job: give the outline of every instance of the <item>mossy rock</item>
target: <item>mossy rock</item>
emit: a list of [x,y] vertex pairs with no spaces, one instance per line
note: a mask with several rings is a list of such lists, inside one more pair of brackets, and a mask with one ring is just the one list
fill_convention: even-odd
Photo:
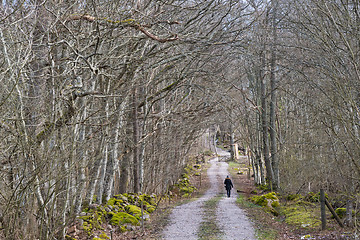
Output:
[[179,179],[178,182],[177,186],[178,185],[180,187],[186,186],[190,185],[190,183],[188,179],[186,178],[182,178],[184,179]]
[[268,205],[269,200],[275,200],[273,201],[271,201],[271,203],[275,201],[278,201],[280,201],[279,200],[276,195],[276,193],[273,192],[259,196],[254,196],[250,199],[256,204],[264,207]]
[[102,209],[98,210],[97,210],[92,213],[90,213],[91,215],[77,217],[85,222],[83,222],[83,227],[84,231],[88,233],[88,235],[91,235],[93,230],[98,229],[102,229],[102,227],[101,226],[104,220],[106,213],[106,211]]
[[130,214],[134,215],[139,214],[141,214],[141,208],[135,205],[129,205],[125,207],[125,211]]
[[127,199],[125,201],[132,204],[135,203],[134,195],[131,193],[123,193],[125,194],[121,194],[123,195],[123,199]]
[[277,210],[277,209],[280,205],[279,199],[278,198],[275,192],[273,192],[259,196],[253,196],[251,199],[254,203],[265,208],[273,214],[273,215],[278,216],[279,214]]
[[150,213],[154,212],[156,208],[155,207],[155,206],[148,204],[150,205],[146,205],[146,210],[149,214]]
[[140,196],[140,199],[144,199],[143,200],[151,205],[156,205],[156,195],[154,194],[152,195],[144,194]]
[[107,203],[107,205],[114,206],[122,206],[123,203],[124,205],[124,201],[123,199],[111,198],[110,198]]
[[265,197],[264,196],[260,196],[256,195],[257,196],[253,196],[251,199],[251,201],[252,201],[256,204],[260,206],[264,206],[263,207],[267,205],[267,201]]
[[275,208],[279,207],[280,205],[279,201],[273,201],[271,204],[272,207]]
[[180,196],[183,198],[187,198],[191,197],[191,194],[187,193],[184,194]]
[[90,236],[92,233],[93,228],[92,224],[88,223],[89,222],[84,222],[82,228],[83,226],[83,230]]
[[184,173],[180,176],[184,179],[189,179],[189,177],[187,173]]
[[124,224],[129,223],[133,225],[139,225],[139,222],[137,218],[125,212],[121,212],[115,213],[111,212],[108,214],[112,215],[110,222],[111,225],[117,225],[119,226]]
[[[134,216],[138,219],[140,219],[142,213],[141,212],[141,208],[137,206],[133,205],[129,205],[125,207],[125,211],[130,214]],[[143,215],[148,215],[149,213],[147,211],[143,210]]]
[[188,193],[189,194],[195,191],[197,189],[195,187],[191,186],[187,186],[185,187],[181,187],[180,190],[181,193]]
[[274,192],[270,192],[270,193],[263,195],[267,199],[277,200],[278,202],[278,198],[276,193]]
[[95,237],[91,240],[107,240],[111,238],[109,237],[103,232],[99,237]]

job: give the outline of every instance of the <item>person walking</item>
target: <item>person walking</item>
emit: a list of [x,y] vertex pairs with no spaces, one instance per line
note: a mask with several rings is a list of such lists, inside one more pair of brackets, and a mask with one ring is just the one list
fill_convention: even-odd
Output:
[[229,176],[227,176],[224,181],[225,187],[227,191],[227,196],[230,197],[231,190],[233,187],[233,185],[231,179],[230,180]]

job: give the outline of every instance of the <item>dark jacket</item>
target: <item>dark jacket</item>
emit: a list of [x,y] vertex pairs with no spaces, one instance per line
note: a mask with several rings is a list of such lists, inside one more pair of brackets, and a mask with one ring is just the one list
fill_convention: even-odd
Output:
[[230,189],[234,187],[233,186],[232,182],[230,178],[226,178],[224,182],[225,186],[225,188],[228,190],[232,190]]

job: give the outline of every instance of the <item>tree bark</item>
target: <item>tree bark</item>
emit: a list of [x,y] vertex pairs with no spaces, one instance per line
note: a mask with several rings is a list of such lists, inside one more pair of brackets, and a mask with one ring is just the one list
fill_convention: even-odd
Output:
[[276,68],[276,58],[277,30],[276,20],[277,8],[277,0],[272,0],[271,5],[272,3],[272,38],[270,68],[270,86],[271,90],[270,111],[270,129],[271,151],[271,164],[273,171],[272,185],[274,190],[278,190],[280,182],[279,173],[278,155],[277,150],[276,126],[276,72],[275,74]]
[[140,190],[139,166],[139,145],[138,147],[139,141],[139,125],[138,118],[137,97],[137,93],[138,91],[137,86],[134,86],[132,92],[132,114],[133,134],[133,188],[135,193],[138,193]]

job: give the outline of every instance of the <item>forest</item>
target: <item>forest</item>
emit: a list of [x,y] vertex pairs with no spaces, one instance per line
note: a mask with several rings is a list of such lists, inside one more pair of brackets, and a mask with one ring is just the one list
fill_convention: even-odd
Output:
[[217,135],[248,150],[251,160],[255,184],[268,186],[275,190],[289,193],[318,192],[321,187],[329,194],[338,194],[351,210],[360,203],[360,154],[360,2],[356,0],[136,0],[111,1],[45,0],[10,1],[3,0],[0,10],[0,238],[15,239],[54,239],[62,239],[69,222],[82,211],[83,205],[108,201],[113,195],[128,192],[153,194],[164,194],[179,178],[190,156],[209,150]]

